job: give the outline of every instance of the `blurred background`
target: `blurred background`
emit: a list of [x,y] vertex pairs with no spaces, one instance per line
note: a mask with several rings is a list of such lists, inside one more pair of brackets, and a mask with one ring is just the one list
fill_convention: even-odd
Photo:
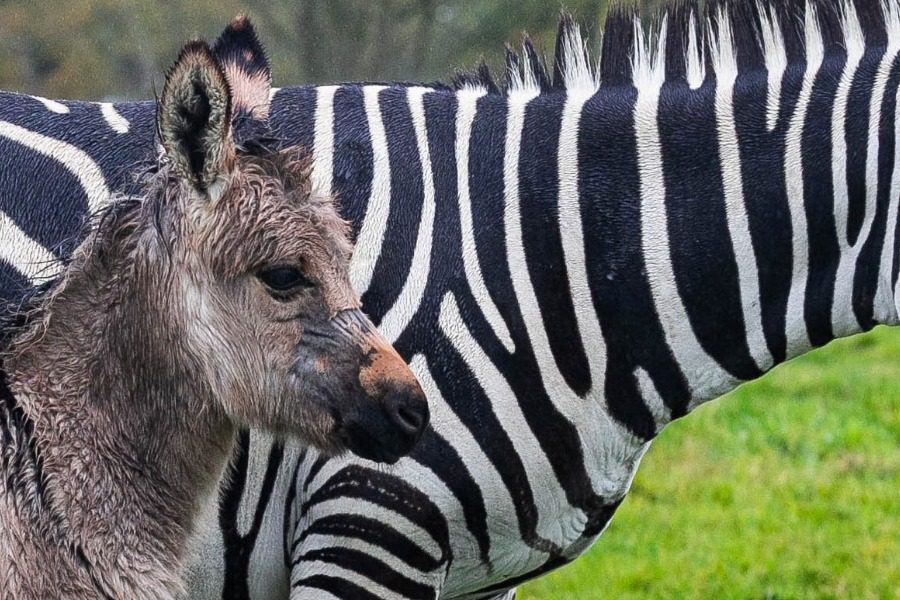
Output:
[[[603,538],[581,560],[522,589],[520,600],[631,598],[729,598],[779,600],[814,598],[900,599],[900,330],[880,330],[836,343],[789,364],[665,429],[646,457],[632,489]],[[251,4],[233,0],[193,0],[189,2],[121,0],[0,0],[0,88],[55,98],[117,100],[150,98],[185,40],[197,34],[213,40],[233,16],[244,10],[252,17],[269,52],[276,85],[349,81],[444,81],[457,69],[471,68],[481,57],[496,68],[502,61],[504,43],[518,44],[525,29],[547,55],[552,53],[560,4],[554,0],[260,0]],[[595,51],[607,6],[605,1],[565,0],[589,35]]]
[[[540,0],[379,0],[261,0],[250,3],[237,0],[193,0],[189,2],[124,0],[71,0],[48,2],[9,0],[0,2],[0,87],[49,97],[94,100],[148,99],[185,40],[197,35],[213,40],[235,14],[246,11],[253,19],[269,53],[277,85],[350,81],[431,81],[447,79],[456,68],[470,68],[483,56],[489,64],[499,65],[507,42],[518,44],[525,29],[548,54],[552,53],[560,2]],[[568,0],[565,4],[589,30],[597,30],[606,13],[606,0]]]

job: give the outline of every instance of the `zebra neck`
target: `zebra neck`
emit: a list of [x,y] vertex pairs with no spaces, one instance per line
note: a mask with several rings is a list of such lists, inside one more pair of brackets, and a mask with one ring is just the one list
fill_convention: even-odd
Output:
[[[787,66],[777,79],[764,71],[742,71],[726,57],[715,56],[716,76],[695,85],[686,77],[667,77],[662,53],[653,64],[635,66],[634,86],[602,85],[553,94],[515,90],[506,98],[503,203],[506,262],[529,342],[543,366],[544,380],[603,397],[616,419],[643,435],[784,361],[840,337],[898,321],[894,297],[898,266],[895,242],[900,183],[895,164],[897,90],[900,73],[894,66],[900,45],[866,49],[858,54],[827,54],[811,39],[806,63]],[[485,149],[469,146],[469,164],[475,165]],[[478,111],[485,112],[492,106],[488,97],[479,99]],[[483,254],[479,256],[483,271],[492,271]],[[460,92],[460,106],[466,106],[466,92]],[[460,203],[485,201],[460,197]]]
[[[672,398],[687,400],[687,411],[764,372],[776,364],[840,337],[867,330],[879,323],[896,323],[897,250],[895,246],[900,180],[896,174],[897,105],[897,44],[827,55],[813,33],[808,33],[806,63],[787,66],[777,78],[764,71],[739,72],[733,56],[713,55],[716,76],[694,87],[687,78],[669,78],[664,71],[664,56],[635,70],[635,89],[602,89],[583,103],[580,114],[579,181],[582,215],[591,209],[616,223],[612,228],[639,228],[640,257],[635,261],[644,275],[634,278],[620,302],[629,303],[641,295],[637,288],[646,282],[653,312],[632,323],[633,335],[641,335],[642,325],[654,320],[659,329],[639,343],[665,346],[681,377],[660,378],[661,369],[643,366],[642,397],[658,395],[674,417],[683,409]],[[618,274],[613,268],[623,249],[608,248],[604,268],[595,271],[594,283]],[[628,204],[636,217],[628,221],[605,197]],[[587,236],[609,237],[610,226],[584,227]],[[610,120],[611,113],[628,105],[630,117]],[[612,232],[613,240],[639,242],[620,232]]]
[[[735,55],[721,50],[709,58],[716,76],[698,77],[671,71],[662,51],[636,62],[632,81],[583,82],[558,91],[519,86],[502,95],[471,87],[456,92],[374,86],[286,90],[279,102],[315,106],[303,131],[284,129],[287,137],[313,146],[318,186],[336,191],[359,233],[352,271],[371,315],[396,341],[421,304],[405,296],[417,286],[372,273],[399,273],[439,282],[442,315],[449,319],[458,293],[472,294],[499,346],[509,351],[529,347],[549,393],[600,398],[615,419],[642,437],[651,437],[666,422],[789,359],[834,339],[898,320],[893,296],[897,270],[895,239],[900,181],[895,175],[896,106],[899,71],[893,67],[900,43],[866,48],[862,40],[847,40],[847,51],[830,51],[810,32],[805,58],[740,71]],[[381,252],[386,232],[432,254],[431,265],[416,252]],[[440,281],[454,272],[465,272],[466,291],[453,290],[457,280]],[[451,244],[432,245],[434,232],[440,232]],[[457,198],[456,211],[436,199]],[[371,166],[358,148],[372,150]]]

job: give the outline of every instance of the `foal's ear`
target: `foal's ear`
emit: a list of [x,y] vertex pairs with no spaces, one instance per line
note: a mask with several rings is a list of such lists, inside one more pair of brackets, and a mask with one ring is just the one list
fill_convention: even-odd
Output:
[[175,64],[168,73],[158,108],[158,129],[165,154],[176,173],[191,183],[199,191],[215,199],[224,188],[225,179],[234,167],[235,148],[231,133],[231,91],[223,69],[206,42],[197,40],[190,42],[183,48]]
[[268,117],[270,101],[271,71],[265,51],[249,18],[245,15],[237,15],[213,44],[213,53],[222,66],[233,92],[234,111],[235,115],[246,114],[254,118],[263,120]]

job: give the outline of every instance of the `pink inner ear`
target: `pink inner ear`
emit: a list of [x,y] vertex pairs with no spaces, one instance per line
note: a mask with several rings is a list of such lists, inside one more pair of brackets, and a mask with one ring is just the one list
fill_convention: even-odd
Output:
[[225,62],[223,66],[231,88],[234,115],[244,113],[259,119],[264,119],[268,117],[270,98],[270,81],[267,72],[259,71],[252,73],[248,72],[239,64],[232,62]]

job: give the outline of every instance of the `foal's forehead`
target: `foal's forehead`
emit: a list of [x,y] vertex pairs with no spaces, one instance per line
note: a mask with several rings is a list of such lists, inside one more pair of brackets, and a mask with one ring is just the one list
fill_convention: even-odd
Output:
[[331,198],[321,197],[310,190],[309,171],[303,163],[280,155],[269,161],[266,157],[250,157],[238,162],[229,189],[220,201],[221,210],[214,210],[215,222],[212,228],[215,247],[229,247],[228,255],[213,259],[228,261],[240,258],[240,262],[311,261],[317,263],[346,260],[350,252],[347,224],[341,219]]

